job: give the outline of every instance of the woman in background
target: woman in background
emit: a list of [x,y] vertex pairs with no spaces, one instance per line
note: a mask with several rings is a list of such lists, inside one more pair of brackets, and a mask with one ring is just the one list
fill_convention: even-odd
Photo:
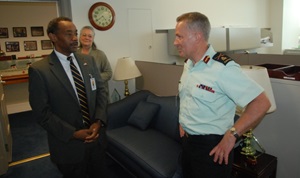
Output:
[[109,94],[108,81],[111,79],[112,75],[112,70],[109,62],[104,52],[98,49],[94,41],[95,33],[93,27],[89,26],[85,26],[81,29],[80,34],[79,41],[80,43],[79,48],[77,51],[78,53],[90,55],[94,57],[95,61],[101,77],[105,83],[105,87],[107,92],[108,97],[108,103],[109,101]]

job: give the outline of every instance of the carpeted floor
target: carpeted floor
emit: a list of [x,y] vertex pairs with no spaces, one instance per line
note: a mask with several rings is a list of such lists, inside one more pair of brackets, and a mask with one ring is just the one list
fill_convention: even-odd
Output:
[[43,158],[28,162],[9,167],[9,168],[6,174],[1,176],[0,177],[1,178],[62,178],[62,176],[55,166],[51,163],[49,156]]
[[31,112],[22,112],[24,113],[20,113],[9,115],[9,119],[13,141],[13,143],[12,148],[13,146],[12,153],[13,157],[12,162],[17,161],[49,152],[47,140],[47,136],[46,132],[42,127],[38,125],[31,115],[32,115]]
[[[11,165],[16,162],[26,159],[38,156],[43,154],[47,155],[41,158],[33,160],[23,163],[11,166],[5,175],[0,176],[0,178],[41,178],[39,177],[48,178],[61,178],[62,176],[60,173],[50,160],[49,156],[47,156],[48,151],[48,147],[46,131],[37,124],[35,120],[31,116],[31,111],[27,112],[19,113],[9,115],[10,126],[13,140],[12,151],[12,161]],[[106,158],[107,162],[107,166],[109,173],[108,178],[132,178],[133,176],[131,175],[107,156]]]

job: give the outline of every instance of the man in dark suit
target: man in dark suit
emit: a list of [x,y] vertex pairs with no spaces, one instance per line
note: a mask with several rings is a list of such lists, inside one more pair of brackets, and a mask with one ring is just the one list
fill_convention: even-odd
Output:
[[[47,57],[37,62],[33,63],[29,69],[29,98],[33,113],[39,123],[47,132],[51,159],[57,166],[65,178],[85,178],[88,174],[89,178],[100,177],[106,177],[104,166],[104,155],[105,155],[103,143],[99,139],[102,135],[106,119],[105,113],[106,109],[107,94],[93,58],[90,56],[77,54],[73,53],[77,50],[78,44],[77,31],[76,27],[69,18],[62,17],[58,17],[49,22],[47,33],[54,46],[53,52]],[[88,109],[87,113],[84,113],[82,99],[78,96],[79,92],[75,83],[70,65],[70,60],[72,60],[79,72],[84,83]],[[84,120],[85,114],[88,114],[87,122]],[[67,59],[70,55],[71,59]]]

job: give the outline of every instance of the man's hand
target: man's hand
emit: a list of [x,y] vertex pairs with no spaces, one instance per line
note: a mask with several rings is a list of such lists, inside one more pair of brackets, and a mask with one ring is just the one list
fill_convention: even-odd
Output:
[[100,121],[99,121],[97,122],[96,122],[91,125],[89,129],[91,132],[91,134],[87,137],[85,139],[85,143],[88,143],[96,141],[99,136],[99,130],[101,127]]
[[184,136],[185,132],[181,125],[179,123],[179,125],[180,138],[182,138]]
[[227,131],[223,138],[222,139],[219,143],[219,144],[215,146],[209,154],[210,156],[214,156],[214,162],[219,162],[217,163],[221,164],[224,162],[227,166],[228,162],[228,159],[229,155],[235,144],[236,138]]
[[84,141],[86,138],[92,134],[92,131],[89,129],[84,129],[76,131],[75,131],[73,135],[74,138],[77,139]]
[[89,129],[85,129],[79,130],[75,132],[74,132],[73,136],[76,140],[77,139],[84,141],[86,143],[90,143],[96,141],[99,136],[99,130],[101,126],[99,122],[96,122],[91,125]]

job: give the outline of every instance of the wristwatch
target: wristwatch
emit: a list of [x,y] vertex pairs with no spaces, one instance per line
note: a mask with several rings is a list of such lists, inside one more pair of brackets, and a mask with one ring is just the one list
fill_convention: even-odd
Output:
[[230,132],[236,139],[237,141],[239,138],[239,136],[235,128],[236,127],[232,127],[230,130]]

